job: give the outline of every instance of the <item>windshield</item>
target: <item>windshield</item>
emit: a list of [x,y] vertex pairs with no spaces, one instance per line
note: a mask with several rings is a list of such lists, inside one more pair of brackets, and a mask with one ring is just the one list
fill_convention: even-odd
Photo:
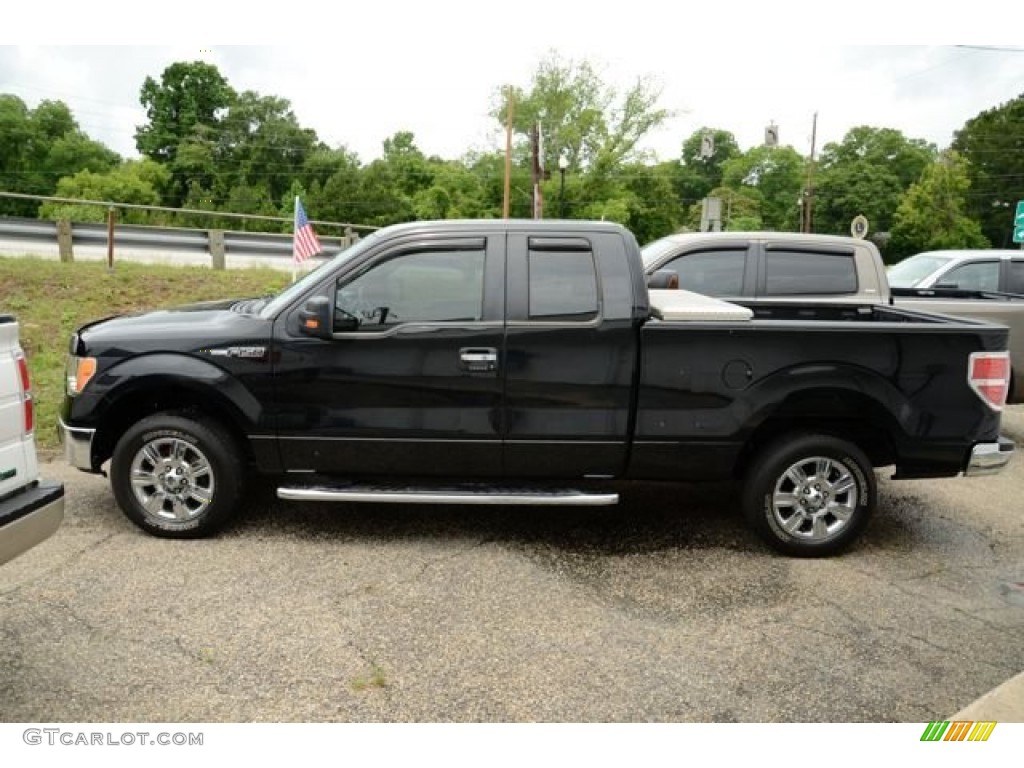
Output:
[[339,253],[332,259],[322,263],[316,268],[272,298],[270,302],[260,310],[260,316],[264,318],[271,318],[310,288],[319,280],[326,270],[331,269],[362,253],[378,239],[378,232],[374,232],[354,245]]
[[677,247],[677,243],[673,237],[669,236],[649,243],[641,249],[642,259],[645,269],[649,269],[651,265],[655,263],[664,255]]
[[922,253],[904,260],[888,268],[887,275],[890,286],[900,288],[913,288],[941,267],[951,261],[951,257]]

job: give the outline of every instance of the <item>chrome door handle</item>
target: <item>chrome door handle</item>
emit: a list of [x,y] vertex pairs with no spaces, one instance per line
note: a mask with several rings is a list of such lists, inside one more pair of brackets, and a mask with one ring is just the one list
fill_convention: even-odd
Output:
[[460,360],[463,369],[472,372],[490,372],[497,369],[497,361],[498,357],[496,348],[464,348],[460,350]]

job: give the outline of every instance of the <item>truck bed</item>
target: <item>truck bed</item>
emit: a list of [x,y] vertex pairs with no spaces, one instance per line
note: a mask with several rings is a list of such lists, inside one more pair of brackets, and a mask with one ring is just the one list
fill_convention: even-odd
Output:
[[759,429],[772,430],[770,420],[791,421],[786,427],[829,424],[874,445],[876,465],[895,464],[899,477],[958,475],[970,450],[970,439],[998,439],[999,414],[971,391],[967,370],[972,352],[1005,349],[1007,329],[983,322],[925,314],[891,306],[819,304],[790,305],[741,301],[755,313],[753,320],[713,322],[649,320],[641,329],[642,356],[633,460],[634,476],[654,477],[675,465],[691,479],[727,476],[742,459],[742,451]]

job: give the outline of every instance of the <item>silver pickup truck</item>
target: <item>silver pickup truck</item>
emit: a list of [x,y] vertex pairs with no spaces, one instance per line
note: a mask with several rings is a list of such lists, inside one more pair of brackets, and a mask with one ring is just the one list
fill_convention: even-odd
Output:
[[[674,234],[647,244],[641,251],[648,276],[663,270],[677,274],[680,288],[727,300],[753,299],[762,304],[820,302],[857,306],[885,303],[923,312],[971,318],[1006,325],[1010,330],[1009,346],[1013,373],[1008,403],[1024,402],[1024,297],[988,290],[971,290],[943,282],[934,287],[891,289],[886,269],[876,246],[869,241],[847,237],[776,232],[711,232]],[[1024,270],[1024,251],[1010,252],[1003,270]]]

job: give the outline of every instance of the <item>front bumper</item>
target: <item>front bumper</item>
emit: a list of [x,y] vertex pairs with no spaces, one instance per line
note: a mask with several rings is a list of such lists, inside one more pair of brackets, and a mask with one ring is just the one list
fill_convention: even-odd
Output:
[[0,565],[7,562],[50,537],[59,527],[64,517],[64,486],[59,482],[41,482],[36,485],[0,502]]
[[1007,438],[1000,437],[997,442],[976,444],[973,448],[964,475],[969,476],[977,476],[997,473],[1009,462],[1014,453],[1015,443]]
[[96,430],[69,426],[59,419],[59,430],[60,438],[64,448],[65,459],[70,465],[82,470],[90,472],[95,472],[92,462],[92,443]]

